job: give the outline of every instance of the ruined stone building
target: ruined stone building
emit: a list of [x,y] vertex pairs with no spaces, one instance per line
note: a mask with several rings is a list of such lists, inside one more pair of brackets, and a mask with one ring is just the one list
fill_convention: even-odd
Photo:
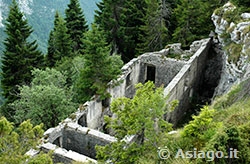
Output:
[[[124,96],[127,97],[132,98],[135,92],[134,85],[140,82],[144,83],[150,80],[154,82],[156,86],[164,85],[164,95],[169,97],[168,101],[179,100],[179,106],[171,113],[166,114],[165,119],[176,125],[179,123],[189,108],[192,97],[199,95],[201,97],[212,98],[216,86],[217,86],[220,76],[220,74],[214,74],[214,70],[210,70],[212,64],[217,64],[216,69],[222,66],[218,62],[218,56],[215,52],[213,39],[209,39],[211,38],[193,42],[189,50],[182,50],[180,44],[173,44],[158,52],[146,53],[132,60],[122,67],[122,73],[116,82],[119,82],[114,86],[115,81],[110,82],[108,90],[111,96],[110,98],[102,101],[97,97],[93,97],[93,99],[80,106],[78,110],[63,121],[56,127],[48,129],[44,134],[43,142],[40,146],[40,150],[47,152],[50,150],[54,150],[54,162],[69,163],[73,161],[91,161],[96,163],[95,156],[95,145],[104,145],[116,141],[116,138],[100,131],[105,131],[103,117],[105,115],[112,115],[109,110],[109,106],[113,99]],[[210,87],[210,92],[205,95],[200,95],[202,89],[204,89],[204,85]],[[168,58],[173,54],[180,59]],[[126,141],[131,143],[133,139],[132,137]],[[210,77],[210,72],[213,72],[214,75]],[[35,154],[39,152],[30,152],[30,154]]]

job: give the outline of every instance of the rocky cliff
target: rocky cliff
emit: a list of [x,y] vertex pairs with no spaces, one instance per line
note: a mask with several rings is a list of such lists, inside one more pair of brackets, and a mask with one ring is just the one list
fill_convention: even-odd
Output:
[[219,42],[218,43],[222,48],[220,52],[222,53],[223,65],[222,73],[220,82],[218,87],[217,87],[215,95],[221,95],[225,93],[230,89],[232,85],[239,83],[244,80],[250,77],[250,66],[249,62],[250,50],[250,13],[240,13],[240,10],[235,6],[232,3],[228,2],[223,7],[219,8],[214,12],[212,16],[212,20],[215,26],[215,31]]

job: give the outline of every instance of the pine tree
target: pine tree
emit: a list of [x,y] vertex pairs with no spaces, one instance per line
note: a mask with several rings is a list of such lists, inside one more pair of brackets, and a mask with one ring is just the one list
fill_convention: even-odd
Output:
[[143,35],[139,36],[142,43],[139,44],[137,49],[141,54],[147,52],[151,52],[156,51],[162,49],[166,42],[168,31],[166,27],[166,25],[164,17],[170,13],[164,13],[168,10],[164,9],[167,6],[164,4],[166,0],[159,2],[159,0],[146,0],[147,6],[144,18],[143,19],[146,25],[142,25],[140,29],[143,31]]
[[55,17],[54,23],[54,27],[52,31],[50,32],[50,36],[48,42],[48,52],[47,56],[46,61],[47,66],[51,67],[55,66],[56,62],[58,62],[64,57],[71,57],[72,52],[71,51],[71,46],[70,37],[68,33],[67,34],[68,30],[65,23],[64,19],[60,16],[58,12],[56,12]]
[[46,58],[46,66],[51,67],[53,67],[58,59],[57,58],[55,55],[55,44],[54,46],[55,42],[54,44],[55,41],[53,35],[53,31],[51,31],[49,35],[48,46],[48,52]]
[[139,36],[142,32],[139,27],[145,23],[141,19],[144,13],[145,1],[137,0],[132,3],[130,1],[116,0],[104,0],[98,4],[99,10],[100,11],[96,11],[95,22],[105,31],[104,35],[106,38],[107,43],[111,45],[111,53],[117,53],[122,55],[122,59],[125,63],[129,61],[137,55],[136,47],[139,42]]
[[145,23],[141,18],[143,17],[143,13],[145,13],[146,4],[145,1],[137,0],[132,3],[129,1],[125,1],[121,17],[122,28],[120,28],[120,30],[119,34],[122,34],[123,37],[120,43],[120,48],[123,60],[126,62],[130,61],[130,60],[139,55],[141,55],[136,49],[136,47],[142,42],[139,40],[139,36],[144,32],[140,29],[140,26],[145,25]]
[[70,0],[70,4],[68,4],[68,7],[65,12],[66,16],[65,21],[66,19],[66,25],[68,29],[68,34],[70,35],[70,39],[72,40],[71,48],[74,55],[80,54],[82,53],[82,49],[84,49],[83,41],[82,40],[84,37],[84,33],[88,31],[88,26],[86,20],[79,3],[79,0]]
[[104,36],[107,42],[107,43],[111,45],[111,53],[120,53],[119,46],[118,44],[121,37],[121,35],[119,39],[118,32],[120,28],[120,17],[122,6],[121,0],[116,1],[114,0],[104,0],[97,4],[99,10],[96,11],[95,19],[95,23],[99,25],[99,26],[104,32]]
[[[23,84],[29,84],[32,78],[31,71],[34,67],[38,68],[43,66],[43,57],[40,51],[37,50],[37,45],[35,40],[31,42],[28,40],[30,35],[33,31],[31,27],[28,25],[28,21],[20,11],[18,7],[17,2],[13,0],[10,9],[8,17],[6,21],[6,27],[5,31],[7,35],[7,37],[4,42],[5,47],[4,54],[2,58],[2,78],[1,83],[3,91],[3,95],[6,100],[5,104],[12,102],[17,99],[18,87]],[[7,111],[7,109],[2,111],[2,113],[7,116],[7,114],[12,115],[12,111]]]
[[115,58],[117,60],[111,60],[115,57],[109,55],[110,53],[110,49],[103,37],[103,31],[98,28],[94,23],[91,30],[87,32],[84,41],[86,45],[84,52],[85,61],[83,70],[81,70],[80,74],[75,86],[76,98],[75,96],[76,101],[81,102],[81,103],[90,99],[94,95],[100,95],[102,99],[106,98],[107,94],[106,92],[107,84],[110,80],[115,79],[120,72],[120,68],[122,65],[121,59]]
[[53,34],[53,36],[55,40],[55,44],[56,56],[60,56],[60,59],[64,57],[68,57],[72,56],[71,52],[71,43],[72,43],[70,39],[70,35],[68,34],[68,30],[66,26],[66,23],[63,18],[59,15],[58,20],[56,20],[57,24],[55,24],[55,30]]
[[176,19],[176,24],[177,28],[174,31],[173,36],[173,40],[176,42],[181,42],[183,47],[187,47],[195,40],[208,37],[209,34],[211,30],[214,30],[214,27],[210,17],[215,9],[219,6],[217,5],[225,2],[223,0],[219,2],[216,0],[207,1],[193,0],[180,0],[178,5],[177,6],[174,10],[174,15]]

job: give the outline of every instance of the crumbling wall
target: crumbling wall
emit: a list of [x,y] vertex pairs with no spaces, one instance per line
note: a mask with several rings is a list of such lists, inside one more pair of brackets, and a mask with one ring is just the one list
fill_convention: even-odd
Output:
[[[142,83],[146,82],[148,78],[148,72],[149,67],[153,67],[155,69],[152,76],[156,86],[167,86],[174,77],[186,63],[185,61],[178,60],[170,58],[167,58],[168,51],[165,49],[158,52],[147,53],[140,56],[132,60],[128,63],[122,67],[122,75],[115,81],[110,82],[109,85],[110,86],[107,90],[111,96],[109,100],[105,100],[109,103],[107,106],[111,103],[113,99],[124,96],[130,98],[134,97],[135,91],[135,85],[141,82]],[[87,126],[93,129],[99,129],[102,124],[102,118],[106,108],[98,98],[95,98],[91,101],[84,104],[87,104],[86,110],[87,108]]]
[[99,145],[103,146],[112,142],[116,141],[116,138],[98,131],[84,127],[79,126],[78,124],[68,123],[70,124],[67,124],[63,131],[62,136],[62,147],[68,150],[71,150],[87,156],[94,159],[96,158],[96,154],[95,145]]
[[[92,100],[87,102],[79,108],[77,112],[72,115],[71,119],[76,123],[78,123],[83,126],[86,126],[92,129],[96,129],[100,130],[104,126],[103,121],[103,115],[109,113],[109,106],[113,99],[124,96],[130,98],[134,97],[135,91],[135,85],[140,82],[144,83],[148,80],[154,81],[156,86],[162,86],[166,87],[171,83],[171,87],[170,85],[168,88],[176,87],[174,89],[179,95],[174,96],[175,92],[171,93],[172,97],[177,97],[175,98],[180,99],[180,94],[183,95],[182,97],[187,97],[183,91],[181,91],[182,88],[186,89],[188,88],[192,91],[194,90],[185,85],[189,85],[187,83],[194,84],[192,80],[202,75],[200,68],[204,67],[204,62],[201,54],[204,48],[209,49],[208,45],[206,43],[208,39],[206,40],[196,41],[190,46],[191,48],[186,52],[180,49],[180,44],[179,46],[175,45],[169,47],[158,52],[145,53],[137,58],[133,59],[128,63],[122,67],[122,73],[120,77],[116,80],[109,83],[109,87],[107,90],[110,95],[110,98],[105,100],[106,101],[101,101],[99,97],[93,97]],[[168,57],[171,48],[173,52],[181,52],[189,55],[196,52],[190,59],[189,61],[179,60]],[[186,72],[185,69],[188,69],[189,73],[185,75],[186,77],[184,81],[175,79],[183,75],[184,77],[183,72]],[[199,75],[199,76],[193,74],[195,73]],[[183,103],[184,106],[187,103]],[[174,87],[176,86],[178,82],[178,86]]]
[[179,100],[179,104],[176,109],[172,112],[167,114],[166,116],[169,121],[174,124],[174,127],[178,122],[178,121],[182,119],[185,114],[186,110],[189,108],[191,99],[193,97],[194,93],[198,91],[200,86],[202,85],[203,72],[205,68],[206,62],[206,60],[209,54],[209,50],[212,44],[212,40],[210,39],[204,39],[202,44],[201,46],[196,52],[189,60],[187,64],[182,67],[182,68],[169,84],[164,90],[164,94],[165,96],[169,96],[168,102],[172,101],[173,100]]
[[75,161],[84,162],[88,163],[89,162],[93,163],[97,163],[97,161],[86,156],[70,150],[69,151],[63,148],[57,146],[57,145],[51,143],[47,143],[40,146],[40,150],[47,153],[51,151],[53,151],[53,161],[54,163],[58,163],[69,164]]
[[44,134],[43,143],[40,147],[40,151],[41,150],[45,152],[53,151],[53,159],[54,163],[59,162],[67,164],[73,161],[79,161],[84,162],[91,161],[96,163],[95,158],[96,154],[95,145],[101,145],[103,146],[112,142],[116,141],[116,138],[107,134],[105,134],[99,131],[84,127],[74,122],[68,118],[58,125],[57,127],[48,129]]

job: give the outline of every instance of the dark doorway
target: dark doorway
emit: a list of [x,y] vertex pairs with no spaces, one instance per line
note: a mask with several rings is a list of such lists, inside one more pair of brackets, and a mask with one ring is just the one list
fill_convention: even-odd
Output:
[[147,72],[146,81],[145,82],[149,81],[153,81],[155,84],[155,78],[156,70],[155,66],[152,66],[148,65],[147,68]]

